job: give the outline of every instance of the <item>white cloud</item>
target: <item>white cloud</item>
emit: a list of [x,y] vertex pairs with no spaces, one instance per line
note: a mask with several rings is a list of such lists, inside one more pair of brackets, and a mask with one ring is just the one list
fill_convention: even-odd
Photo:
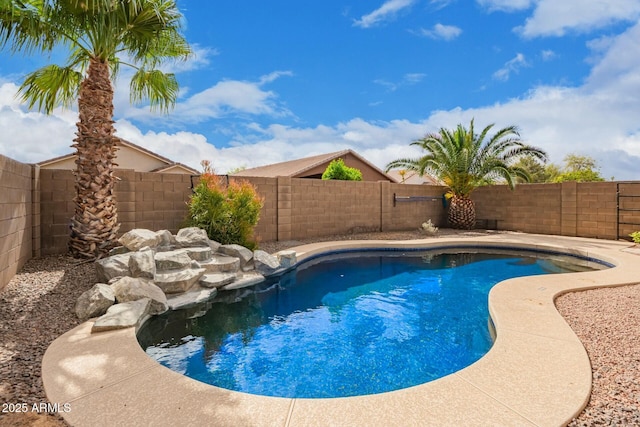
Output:
[[166,72],[178,73],[203,68],[210,64],[210,58],[213,56],[218,56],[221,52],[217,49],[207,48],[195,43],[191,45],[192,53],[193,53],[191,57],[185,61],[172,61],[168,62],[161,67],[162,70]]
[[71,152],[71,146],[75,134],[78,117],[76,111],[56,109],[52,115],[47,115],[40,113],[27,111],[15,96],[19,87],[13,83],[5,83],[0,86],[0,129],[4,129],[0,136],[0,154],[25,162],[33,163],[62,155]]
[[436,10],[440,10],[455,2],[457,0],[430,0],[430,5]]
[[386,87],[389,91],[393,91],[397,90],[398,86],[398,84],[382,79],[376,79],[372,82],[381,86]]
[[209,88],[192,96],[179,104],[176,113],[181,116],[197,120],[201,119],[221,117],[226,111],[231,110],[253,114],[269,114],[274,112],[274,106],[269,101],[276,96],[272,91],[264,91],[257,83],[231,80],[224,80]]
[[514,58],[506,62],[504,66],[493,74],[493,78],[500,81],[507,81],[510,77],[512,73],[517,73],[521,68],[529,66],[528,62],[526,60],[525,56],[521,53],[517,53]]
[[427,75],[423,73],[408,73],[403,76],[402,80],[396,82],[392,82],[382,79],[377,79],[373,81],[374,83],[385,87],[391,92],[396,91],[399,87],[414,85],[420,83]]
[[540,53],[540,55],[543,61],[549,61],[554,59],[558,56],[557,55],[553,50],[547,49],[546,50],[542,50]]
[[620,102],[628,99],[633,103],[640,92],[640,22],[619,36],[607,42],[607,50],[598,52],[601,58],[594,66],[586,82],[585,89],[592,91],[601,91],[608,94],[607,98]]
[[290,77],[294,74],[290,71],[275,71],[260,77],[259,81],[259,85],[261,86],[265,84],[270,83],[278,79],[283,76],[287,76]]
[[434,39],[439,39],[449,41],[454,39],[458,37],[463,32],[459,27],[440,24],[441,23],[437,23],[430,29],[421,28],[416,34]]
[[[617,22],[632,22],[640,18],[640,0],[591,0],[587,1],[579,0],[537,0],[535,4],[535,9],[531,17],[527,19],[524,25],[516,29],[523,37],[530,38],[542,36],[561,36],[569,32],[581,32],[585,33],[597,29],[602,28]],[[493,1],[482,1],[479,3],[497,3]]]
[[369,28],[375,25],[393,18],[398,12],[411,6],[416,0],[387,0],[382,6],[370,13],[362,16],[359,20],[354,20],[354,25],[363,28]]
[[[291,112],[277,102],[277,93],[262,88],[281,77],[294,75],[289,71],[276,71],[260,77],[257,81],[223,80],[206,89],[178,101],[170,116],[166,116],[166,121],[185,123],[197,123],[230,115],[266,115],[276,117],[290,116]],[[118,115],[146,122],[158,120],[158,115],[150,111],[147,106],[137,107],[129,105],[127,87],[120,86],[115,89],[116,97],[114,101],[117,111],[123,111]]]
[[408,84],[416,84],[422,81],[426,76],[426,74],[422,73],[408,73],[404,75],[403,81]]
[[479,5],[486,8],[490,11],[504,11],[509,12],[525,10],[529,8],[535,0],[476,0]]

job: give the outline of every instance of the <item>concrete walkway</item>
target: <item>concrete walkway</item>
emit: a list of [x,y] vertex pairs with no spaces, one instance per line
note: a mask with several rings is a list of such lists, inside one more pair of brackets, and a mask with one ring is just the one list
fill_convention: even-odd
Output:
[[369,247],[494,246],[549,250],[592,257],[614,264],[615,268],[598,271],[511,279],[497,284],[489,294],[489,309],[498,335],[491,350],[481,359],[464,369],[435,381],[409,388],[376,395],[327,399],[299,399],[264,397],[221,389],[185,377],[162,366],[147,356],[138,344],[133,329],[90,334],[91,320],[55,339],[43,358],[43,380],[46,393],[51,403],[70,403],[70,410],[62,415],[73,426],[179,426],[200,425],[223,426],[402,426],[484,425],[505,426],[562,426],[583,410],[588,400],[591,387],[591,371],[589,359],[581,343],[555,308],[553,301],[559,295],[570,290],[636,283],[640,282],[640,257],[629,249],[630,243],[588,239],[509,233],[476,238],[445,238],[405,241],[347,241],[312,244],[296,248],[299,260],[331,249]]

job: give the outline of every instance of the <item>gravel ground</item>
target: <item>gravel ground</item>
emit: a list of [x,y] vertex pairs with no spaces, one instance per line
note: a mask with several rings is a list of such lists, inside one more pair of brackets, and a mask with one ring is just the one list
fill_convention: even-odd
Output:
[[[53,340],[79,323],[72,310],[79,295],[97,281],[92,263],[81,263],[67,256],[54,256],[30,260],[0,294],[0,405],[15,403],[28,405],[29,413],[0,413],[0,427],[13,426],[31,426],[50,427],[67,426],[62,418],[54,414],[31,412],[32,405],[46,402],[41,379],[41,361],[46,349]],[[619,426],[640,425],[640,292],[640,285],[565,294],[556,300],[557,306],[585,345],[592,363],[594,380],[591,399],[585,410],[569,425],[574,426]],[[332,240],[363,240],[380,239],[403,240],[425,238],[418,230],[406,232],[352,234],[297,241],[261,243],[260,249],[272,252],[307,243]],[[459,232],[441,229],[438,235],[476,236],[494,232]]]
[[65,256],[55,256],[30,260],[0,294],[0,386],[0,404],[26,404],[29,410],[28,414],[10,413],[0,413],[0,426],[36,425],[41,426],[62,426],[66,425],[58,415],[39,415],[31,411],[33,405],[47,402],[41,380],[41,361],[45,351],[52,341],[57,337],[80,323],[73,310],[76,301],[80,294],[93,285],[97,281],[92,263],[78,264],[78,260]]
[[591,362],[593,379],[590,401],[584,411],[568,425],[573,426],[640,426],[640,284],[613,288],[604,288],[565,294],[556,299],[556,306],[585,346]]

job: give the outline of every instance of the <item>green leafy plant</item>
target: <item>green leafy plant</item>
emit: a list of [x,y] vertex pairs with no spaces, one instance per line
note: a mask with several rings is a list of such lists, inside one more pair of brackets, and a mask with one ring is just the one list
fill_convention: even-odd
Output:
[[253,231],[259,219],[259,215],[263,205],[263,200],[258,194],[254,186],[247,181],[231,181],[228,185],[219,176],[206,172],[201,177],[199,184],[195,187],[189,203],[189,215],[186,222],[188,226],[194,226],[206,230],[209,238],[224,244],[239,244],[253,250],[257,247],[257,243],[253,238]]
[[362,181],[362,175],[361,171],[356,168],[349,167],[344,163],[343,159],[339,158],[332,161],[330,163],[327,167],[322,176],[322,180],[341,180]]
[[635,244],[640,244],[640,231],[636,231],[634,232],[629,234],[629,235],[632,239]]

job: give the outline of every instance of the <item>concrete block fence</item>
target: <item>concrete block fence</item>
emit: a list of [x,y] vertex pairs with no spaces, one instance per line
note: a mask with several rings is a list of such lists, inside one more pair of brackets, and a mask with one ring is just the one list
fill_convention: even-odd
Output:
[[[345,182],[280,177],[276,178],[244,178],[252,183],[265,201],[255,233],[259,241],[283,241],[369,231],[388,231],[416,229],[429,218],[436,226],[446,227],[446,212],[442,202],[444,187],[436,186],[397,184],[383,181]],[[535,233],[615,239],[618,231],[622,237],[640,228],[640,196],[640,182],[629,183],[602,182],[594,183],[524,184],[511,191],[505,186],[483,186],[473,193],[479,224],[491,228]],[[66,253],[70,219],[73,214],[74,179],[71,171],[40,169],[34,165],[24,164],[0,155],[0,292],[28,259],[44,255]],[[187,203],[198,178],[180,174],[144,173],[118,169],[116,174],[120,179],[115,188],[122,234],[134,228],[167,229],[174,233],[180,228],[187,214]],[[628,197],[618,198],[618,192]]]
[[37,254],[39,243],[38,239],[33,239],[35,227],[38,227],[39,216],[33,212],[38,207],[37,191],[34,191],[34,180],[32,167],[0,155],[0,292],[4,288],[16,272],[23,266],[26,261]]

